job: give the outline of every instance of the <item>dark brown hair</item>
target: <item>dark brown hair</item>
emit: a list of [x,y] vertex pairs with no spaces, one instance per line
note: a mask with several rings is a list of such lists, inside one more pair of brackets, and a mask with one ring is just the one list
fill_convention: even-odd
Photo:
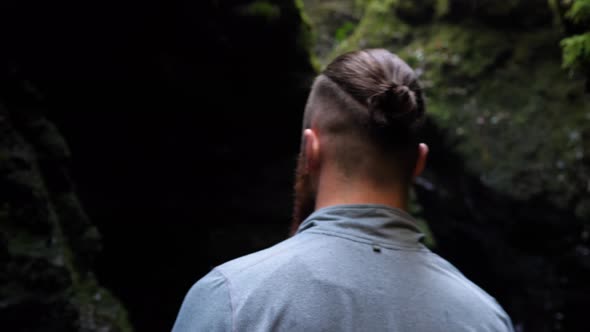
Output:
[[[367,49],[344,54],[332,61],[315,82],[309,99],[304,122],[304,127],[311,127],[313,117],[316,126],[336,138],[331,149],[342,167],[348,174],[358,173],[360,164],[371,165],[368,161],[370,157],[393,163],[403,172],[405,178],[409,180],[408,172],[412,171],[416,162],[419,131],[425,117],[425,105],[424,96],[416,74],[401,58],[384,49]],[[372,175],[377,172],[369,171]]]
[[337,85],[360,104],[366,107],[368,118],[364,121],[372,135],[384,144],[406,144],[414,141],[425,116],[425,107],[424,96],[416,74],[401,58],[384,49],[367,49],[343,54],[337,58],[324,70],[323,74]]

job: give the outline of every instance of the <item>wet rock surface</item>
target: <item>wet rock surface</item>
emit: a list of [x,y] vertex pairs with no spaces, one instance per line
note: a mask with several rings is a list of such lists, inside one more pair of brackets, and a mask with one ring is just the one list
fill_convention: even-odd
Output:
[[[19,281],[36,259],[18,260],[7,254],[15,271],[2,276],[1,289],[14,293],[14,299],[27,298],[31,305],[19,305],[17,300],[4,303],[5,320],[17,328],[28,318],[27,332],[53,323],[60,332],[62,323],[75,330],[82,313],[92,318],[94,296],[107,297],[88,291],[84,297],[76,297],[68,290],[74,279],[97,280],[125,304],[133,327],[139,331],[165,331],[171,328],[183,298],[192,284],[217,264],[271,245],[287,237],[291,214],[292,180],[299,141],[303,105],[315,70],[309,46],[311,33],[296,1],[279,0],[273,1],[124,1],[76,4],[11,1],[6,11],[0,9],[0,24],[5,32],[25,25],[17,34],[2,32],[3,48],[0,64],[2,72],[15,72],[43,95],[43,123],[49,128],[59,128],[60,136],[41,130],[35,143],[23,143],[25,157],[0,166],[28,167],[44,160],[36,145],[64,154],[56,139],[68,142],[68,178],[63,174],[61,160],[19,174],[19,181],[50,181],[56,193],[33,194],[34,189],[5,189],[7,199],[30,200],[26,215],[1,217],[15,229],[1,229],[4,242],[38,231],[33,245],[19,249],[29,256],[38,251],[47,256],[35,270],[47,279],[29,281],[31,285],[53,284],[51,301],[39,290],[28,294]],[[72,271],[54,263],[53,228],[51,215],[57,215],[71,254]],[[51,308],[60,311],[41,320],[34,314]],[[0,89],[3,95],[13,96],[12,85]],[[11,117],[22,113],[21,108],[8,108]],[[9,129],[19,135],[6,134],[2,138],[24,135],[19,129]],[[84,271],[84,276],[93,271],[96,278],[76,276]],[[76,194],[68,191],[72,181],[76,184]],[[100,241],[94,227],[103,235]]]
[[[36,97],[22,85],[19,93],[13,89],[23,82],[12,81],[12,88],[4,90],[13,92],[0,103],[0,325],[6,331],[130,331],[126,311],[117,299],[97,283],[92,270],[94,260],[100,249],[100,235],[85,214],[70,177],[70,150],[54,124],[47,120],[42,105],[35,102]],[[20,93],[28,93],[25,104],[15,98]]]

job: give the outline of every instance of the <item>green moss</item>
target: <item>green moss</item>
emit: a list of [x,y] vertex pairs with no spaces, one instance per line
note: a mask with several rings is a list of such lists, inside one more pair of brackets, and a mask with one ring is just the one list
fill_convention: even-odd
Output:
[[431,249],[435,249],[437,245],[434,235],[431,230],[426,220],[422,218],[415,218],[418,227],[420,231],[424,234],[424,238],[423,242],[427,247]]
[[[95,310],[98,324],[86,324],[84,319],[88,306],[94,305],[85,295],[88,284],[92,284],[92,293],[105,292],[96,282],[89,269],[89,257],[96,254],[95,250],[84,251],[72,245],[77,241],[88,243],[92,240],[98,242],[98,238],[81,238],[86,234],[91,235],[94,228],[85,216],[74,192],[60,188],[59,192],[52,191],[51,182],[53,173],[45,171],[62,165],[70,156],[67,145],[55,126],[35,111],[18,110],[24,112],[23,122],[13,128],[10,121],[4,121],[0,127],[3,133],[0,143],[0,154],[2,158],[0,170],[3,174],[3,183],[8,184],[5,189],[6,201],[0,204],[0,233],[11,235],[3,238],[5,264],[0,267],[0,273],[5,281],[0,288],[0,298],[7,299],[3,314],[18,308],[23,308],[32,302],[42,306],[38,320],[43,325],[42,329],[50,331],[76,330],[89,331],[103,330],[116,331],[130,331],[125,310],[117,300],[111,297],[108,307],[108,315]],[[68,228],[75,231],[69,233],[64,230]],[[27,133],[26,140],[20,130]]]
[[304,4],[303,0],[294,0],[295,7],[301,19],[300,35],[298,39],[299,49],[303,50],[307,53],[310,60],[310,64],[315,72],[319,73],[321,69],[321,65],[319,60],[317,56],[313,51],[313,46],[317,38],[312,27],[311,19],[310,19],[305,10]]
[[435,10],[436,16],[440,18],[440,17],[444,17],[449,12],[450,6],[449,0],[438,0],[436,1]]
[[408,211],[414,218],[417,224],[418,229],[424,234],[424,238],[423,242],[428,248],[432,249],[436,249],[436,240],[429,226],[427,221],[422,217],[423,211],[422,207],[417,200],[416,196],[414,191],[410,191],[410,199],[409,204]]
[[[352,0],[301,0],[305,5],[303,13],[312,27],[314,34],[314,42],[312,46],[313,53],[318,56],[318,63],[322,62],[332,51],[337,44],[346,39],[355,28],[364,12],[365,6],[362,1]],[[321,69],[321,64],[317,69]]]
[[590,0],[575,0],[572,5],[570,9],[566,12],[565,16],[573,22],[577,24],[582,24],[586,22],[590,21]]
[[128,319],[126,310],[122,307],[121,303],[105,289],[99,286],[93,275],[83,270],[76,262],[76,255],[72,252],[70,243],[64,233],[62,224],[58,214],[57,215],[52,207],[50,214],[54,224],[54,232],[53,237],[55,245],[59,248],[60,260],[69,273],[71,279],[71,283],[68,290],[66,291],[71,305],[75,308],[78,315],[77,327],[82,331],[112,330],[116,332],[130,332],[132,329]]
[[538,195],[548,195],[555,204],[564,207],[580,192],[579,183],[587,183],[588,177],[576,170],[583,169],[582,158],[589,152],[589,146],[581,140],[570,142],[570,138],[586,135],[590,130],[588,99],[583,90],[583,81],[569,78],[561,69],[554,42],[560,37],[550,30],[525,33],[513,32],[510,39],[494,30],[475,26],[467,27],[448,24],[436,24],[428,28],[415,30],[413,40],[398,53],[411,64],[424,72],[422,80],[426,86],[429,99],[429,111],[442,127],[448,128],[460,138],[457,149],[464,157],[471,172],[482,175],[482,179],[491,187],[520,199],[525,199]]
[[356,26],[355,23],[349,21],[347,22],[346,22],[337,30],[334,38],[337,42],[341,42],[347,38],[354,30]]
[[109,329],[115,327],[115,332],[128,332],[132,331],[127,315],[126,311],[120,309],[118,300],[115,299],[112,294],[103,288],[99,287],[94,279],[90,278],[78,283],[70,289],[72,298],[71,304],[77,308],[80,313],[79,324],[81,330],[90,331],[96,331]]
[[281,9],[279,5],[263,0],[255,1],[245,6],[240,9],[240,13],[244,15],[259,17],[264,18],[270,21],[274,21],[279,19],[281,15]]
[[492,67],[500,58],[510,50],[510,42],[493,30],[475,26],[468,29],[454,25],[441,23],[414,31],[415,38],[398,52],[411,65],[425,73],[422,81],[439,95],[458,93],[462,90],[469,89],[469,83]]
[[[542,26],[532,29],[501,29],[472,21],[448,22],[443,19],[427,24],[411,24],[397,17],[395,9],[399,2],[394,0],[374,0],[366,3],[364,14],[353,33],[339,44],[323,62],[326,63],[343,52],[368,47],[384,47],[399,55],[419,72],[428,98],[428,110],[438,124],[453,134],[451,141],[456,143],[455,149],[463,157],[470,172],[476,174],[490,187],[518,199],[543,196],[562,208],[574,204],[580,195],[587,193],[590,174],[585,170],[584,161],[590,154],[590,140],[581,139],[590,135],[590,98],[584,91],[584,80],[571,76],[562,70],[559,49],[559,30]],[[511,1],[504,10],[520,10],[527,4],[521,1]],[[441,9],[436,12],[443,16],[448,7],[448,1],[436,3]],[[507,15],[499,9],[495,11],[486,7],[489,15]],[[585,46],[576,53],[586,53]]]
[[389,42],[397,40],[401,43],[409,32],[408,26],[400,20],[393,14],[394,6],[397,2],[396,0],[384,0],[382,1],[373,1],[367,2],[364,15],[355,30],[350,37],[340,43],[336,48],[323,62],[327,63],[339,55],[343,53],[361,48],[383,46],[386,39]]

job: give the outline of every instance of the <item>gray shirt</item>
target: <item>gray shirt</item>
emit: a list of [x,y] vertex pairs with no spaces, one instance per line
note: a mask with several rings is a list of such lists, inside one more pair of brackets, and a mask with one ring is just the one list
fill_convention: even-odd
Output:
[[173,329],[174,332],[197,331],[410,331],[513,331],[509,317],[492,297],[470,281],[448,262],[432,252],[421,243],[423,237],[411,216],[401,210],[381,205],[338,205],[317,210],[301,224],[296,235],[270,248],[234,260],[217,267],[195,284],[186,295]]

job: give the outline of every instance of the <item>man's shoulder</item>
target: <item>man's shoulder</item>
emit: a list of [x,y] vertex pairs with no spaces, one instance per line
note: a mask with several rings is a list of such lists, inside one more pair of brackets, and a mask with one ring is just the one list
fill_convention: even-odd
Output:
[[298,257],[305,256],[305,252],[312,251],[320,244],[311,237],[299,235],[282,241],[268,248],[243,256],[236,258],[218,266],[214,269],[228,279],[235,280],[263,274],[293,266]]
[[[464,276],[461,272],[444,259],[429,251],[373,250],[370,245],[357,243],[339,238],[303,233],[281,242],[269,248],[232,260],[213,269],[210,273],[195,284],[188,297],[186,308],[213,307],[204,315],[217,315],[223,324],[232,324],[245,330],[260,330],[261,326],[275,326],[278,317],[282,317],[280,325],[302,327],[305,322],[331,330],[341,330],[343,326],[373,327],[398,326],[400,330],[409,330],[405,324],[413,323],[400,316],[408,307],[429,311],[432,317],[447,319],[440,329],[455,330],[458,319],[466,326],[479,327],[483,330],[496,331],[512,331],[510,320],[499,304],[494,299]],[[434,322],[423,320],[421,331],[433,330]],[[349,312],[350,323],[339,319],[343,311]],[[369,312],[362,309],[379,302],[378,309]],[[288,330],[301,330],[301,328],[284,328]],[[416,294],[429,294],[425,298]],[[314,317],[307,321],[301,317]],[[228,323],[226,317],[232,317]]]
[[507,326],[511,326],[510,318],[496,299],[475,283],[468,278],[451,263],[436,254],[432,254],[431,257],[436,263],[451,279],[447,282],[446,289],[447,293],[460,295],[462,304],[472,309],[475,314],[482,314],[486,312],[490,313],[494,316],[505,322]]

